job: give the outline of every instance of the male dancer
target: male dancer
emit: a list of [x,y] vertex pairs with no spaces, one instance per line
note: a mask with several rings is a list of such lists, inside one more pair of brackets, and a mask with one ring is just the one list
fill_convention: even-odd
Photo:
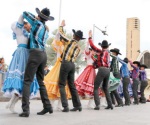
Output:
[[[109,65],[110,57],[108,50],[109,45],[107,41],[105,40],[101,41],[103,42],[98,44],[101,46],[102,50],[98,48],[93,44],[92,37],[92,31],[89,31],[89,42],[92,49],[98,53],[99,53],[98,56],[96,67],[99,68],[98,71],[98,72],[95,79],[94,86],[94,98],[96,106],[94,109],[95,110],[99,110],[100,108],[100,102],[98,90],[100,86],[101,83],[103,88],[103,89],[106,96],[107,104],[109,105],[104,109],[113,109],[111,98],[108,90],[108,85],[110,73]],[[102,83],[103,81],[103,85]]]
[[135,60],[132,64],[132,61],[129,61],[131,66],[133,69],[131,72],[131,76],[133,81],[133,85],[132,86],[133,92],[134,102],[132,102],[136,105],[140,104],[139,103],[138,96],[138,86],[140,82],[139,79],[139,72],[140,62],[136,61]]
[[[111,55],[112,59],[110,67],[110,71],[114,74],[113,75],[116,79],[116,81],[118,84],[119,85],[121,77],[119,67],[119,61],[117,59],[119,53],[121,56],[120,50],[116,48],[112,49],[109,51],[113,53]],[[119,95],[117,91],[117,87],[115,90],[111,91],[110,95],[111,93],[111,97],[115,96],[116,100],[118,104],[119,105],[114,106],[116,107],[120,107],[123,106],[123,102]]]
[[147,69],[147,66],[143,64],[141,64],[140,67],[140,72],[139,70],[140,74],[139,76],[141,84],[140,89],[140,95],[141,95],[140,99],[140,103],[146,103],[146,99],[144,95],[144,91],[148,84],[147,75],[145,69],[146,67]]
[[128,86],[130,82],[130,76],[128,66],[128,58],[124,58],[124,60],[121,60],[119,57],[118,60],[122,65],[120,69],[122,79],[123,85],[123,92],[125,100],[125,105],[129,106],[131,102],[130,101],[130,96],[128,90]]
[[61,98],[62,106],[65,108],[61,111],[64,112],[69,112],[68,102],[66,96],[65,88],[66,84],[66,81],[68,81],[68,83],[70,90],[72,98],[74,108],[69,111],[78,111],[76,110],[82,111],[82,109],[78,94],[74,83],[75,65],[74,63],[78,55],[79,55],[80,49],[77,43],[78,42],[83,39],[86,39],[84,38],[83,37],[83,32],[79,30],[77,31],[73,30],[74,35],[73,36],[73,40],[70,41],[63,35],[61,30],[63,30],[63,26],[65,26],[65,20],[61,25],[62,28],[60,28],[60,34],[62,38],[65,42],[64,50],[61,56],[62,60],[60,71],[59,81],[59,85]]
[[44,74],[44,69],[46,64],[47,58],[45,50],[45,44],[48,37],[48,30],[45,25],[45,22],[49,20],[54,20],[54,17],[50,16],[50,12],[48,8],[44,8],[41,12],[37,7],[36,10],[37,14],[38,12],[38,17],[36,17],[32,14],[28,12],[23,12],[23,17],[31,24],[30,39],[30,52],[28,61],[25,72],[24,81],[23,91],[22,100],[22,105],[23,113],[22,113],[18,116],[23,117],[29,117],[30,112],[29,111],[29,102],[30,86],[33,80],[35,73],[40,87],[40,93],[44,109],[40,112],[36,114],[40,115],[44,115],[46,113],[53,113],[53,109],[52,108],[49,100],[47,94],[44,83],[43,84]]

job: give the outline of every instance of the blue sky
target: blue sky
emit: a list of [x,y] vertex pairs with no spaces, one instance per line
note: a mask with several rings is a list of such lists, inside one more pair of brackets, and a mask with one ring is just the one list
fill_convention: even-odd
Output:
[[[150,0],[62,0],[61,13],[61,20],[64,19],[66,20],[66,28],[67,32],[71,32],[73,28],[77,30],[79,29],[83,31],[85,37],[88,37],[88,31],[93,28],[93,24],[95,24],[102,29],[107,25],[107,31],[110,36],[104,36],[97,30],[95,30],[95,44],[102,41],[104,39],[106,39],[113,44],[110,48],[120,48],[123,55],[122,57],[123,59],[125,55],[126,45],[126,19],[132,17],[139,17],[141,24],[141,51],[148,49],[150,49],[149,45],[150,37],[149,39],[150,20],[149,16],[150,8]],[[0,34],[1,38],[0,45],[0,56],[4,57],[7,64],[9,64],[12,57],[11,56],[16,48],[16,41],[12,39],[11,24],[18,19],[19,15],[24,11],[29,11],[36,15],[35,8],[37,7],[40,9],[46,7],[50,8],[51,15],[55,17],[55,21],[48,22],[47,24],[51,31],[58,28],[59,20],[59,0],[4,0],[0,6],[0,12],[1,16],[0,23]],[[50,31],[49,36],[53,36]]]

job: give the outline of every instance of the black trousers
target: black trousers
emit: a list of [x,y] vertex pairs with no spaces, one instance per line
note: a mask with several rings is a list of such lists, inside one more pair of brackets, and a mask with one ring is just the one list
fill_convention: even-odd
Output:
[[137,78],[135,79],[133,79],[133,83],[132,88],[133,92],[134,102],[137,103],[139,102],[138,97],[138,91],[139,79]]
[[94,99],[96,106],[99,106],[100,105],[100,101],[99,94],[98,90],[101,84],[102,84],[102,87],[105,94],[108,106],[112,106],[112,103],[110,95],[108,90],[108,86],[110,73],[110,69],[109,68],[101,67],[98,69],[98,72],[95,79],[94,84]]
[[141,97],[140,98],[140,102],[141,102],[145,103],[146,101],[145,94],[144,96],[144,91],[148,84],[148,81],[146,80],[142,80],[141,82],[140,91]]
[[60,71],[59,82],[59,86],[61,98],[62,106],[64,107],[68,107],[68,101],[66,96],[65,85],[66,87],[66,83],[68,80],[68,85],[71,93],[73,105],[75,107],[80,107],[81,105],[79,98],[74,82],[75,66],[73,62],[65,61],[66,60],[62,61]]
[[[123,102],[118,92],[117,93],[117,89],[115,90],[110,92],[111,97],[113,104],[115,104],[115,100],[116,99],[118,105],[124,104],[123,103]],[[114,96],[115,98],[114,100]]]
[[128,105],[131,103],[130,98],[129,92],[128,91],[128,87],[130,82],[130,78],[128,77],[124,77],[123,79],[122,77],[123,87],[123,93],[125,100],[125,104]]
[[45,51],[44,51],[37,49],[31,49],[29,54],[29,58],[27,64],[25,72],[23,88],[22,103],[22,108],[24,112],[29,112],[29,102],[30,90],[30,86],[33,81],[35,73],[38,81],[38,83],[40,87],[40,92],[41,98],[43,105],[44,108],[50,108],[51,105],[49,100],[48,97],[47,92],[45,86],[43,82],[44,76],[44,69],[46,64],[47,58]]

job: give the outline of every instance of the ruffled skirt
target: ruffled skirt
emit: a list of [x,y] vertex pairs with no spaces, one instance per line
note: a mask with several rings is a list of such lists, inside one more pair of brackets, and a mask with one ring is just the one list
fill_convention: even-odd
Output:
[[[83,97],[88,98],[93,97],[94,86],[94,82],[96,75],[95,69],[94,69],[92,65],[88,65],[80,75],[75,81],[76,88],[80,96]],[[101,94],[101,90],[99,88],[99,95]]]
[[114,76],[112,72],[110,72],[109,83],[109,88],[108,89],[110,92],[116,90],[120,84],[121,80],[114,77]]
[[[19,95],[20,96],[22,95],[23,83],[25,70],[28,59],[29,54],[29,50],[26,48],[22,47],[18,47],[16,51],[14,52],[12,56],[13,56],[13,57],[9,66],[9,68],[6,74],[6,78],[3,85],[2,90],[4,92],[4,96],[6,97],[10,97],[15,93]],[[30,90],[30,94],[31,94],[30,98],[32,98],[36,97],[36,95],[39,89],[39,86],[36,78],[34,78],[34,80],[32,84],[31,85]]]
[[[61,58],[58,58],[54,66],[49,73],[45,76],[44,81],[44,82],[47,92],[49,99],[54,100],[60,98],[60,93],[58,84],[59,80],[60,69],[61,65]],[[68,99],[72,97],[71,96],[68,84],[66,84],[65,91],[66,91],[66,95]]]

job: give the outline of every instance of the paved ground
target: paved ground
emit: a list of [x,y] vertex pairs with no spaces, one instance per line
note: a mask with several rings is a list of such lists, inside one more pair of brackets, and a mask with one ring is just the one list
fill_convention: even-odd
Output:
[[[150,125],[150,103],[137,105],[136,106],[132,105],[127,107],[116,108],[113,110],[105,110],[102,106],[101,110],[97,111],[91,110],[93,109],[88,109],[86,108],[87,100],[82,100],[83,110],[82,112],[75,112],[63,113],[54,109],[54,113],[52,114],[47,114],[43,116],[38,116],[37,117],[36,112],[41,110],[42,109],[42,105],[40,100],[32,100],[31,103],[31,113],[29,118],[22,118],[18,117],[18,114],[12,114],[8,111],[10,110],[5,109],[6,102],[0,102],[0,125]],[[20,109],[21,102],[19,101],[16,106],[16,110],[19,114],[21,111],[21,107]],[[70,108],[72,108],[72,104],[69,100]]]

